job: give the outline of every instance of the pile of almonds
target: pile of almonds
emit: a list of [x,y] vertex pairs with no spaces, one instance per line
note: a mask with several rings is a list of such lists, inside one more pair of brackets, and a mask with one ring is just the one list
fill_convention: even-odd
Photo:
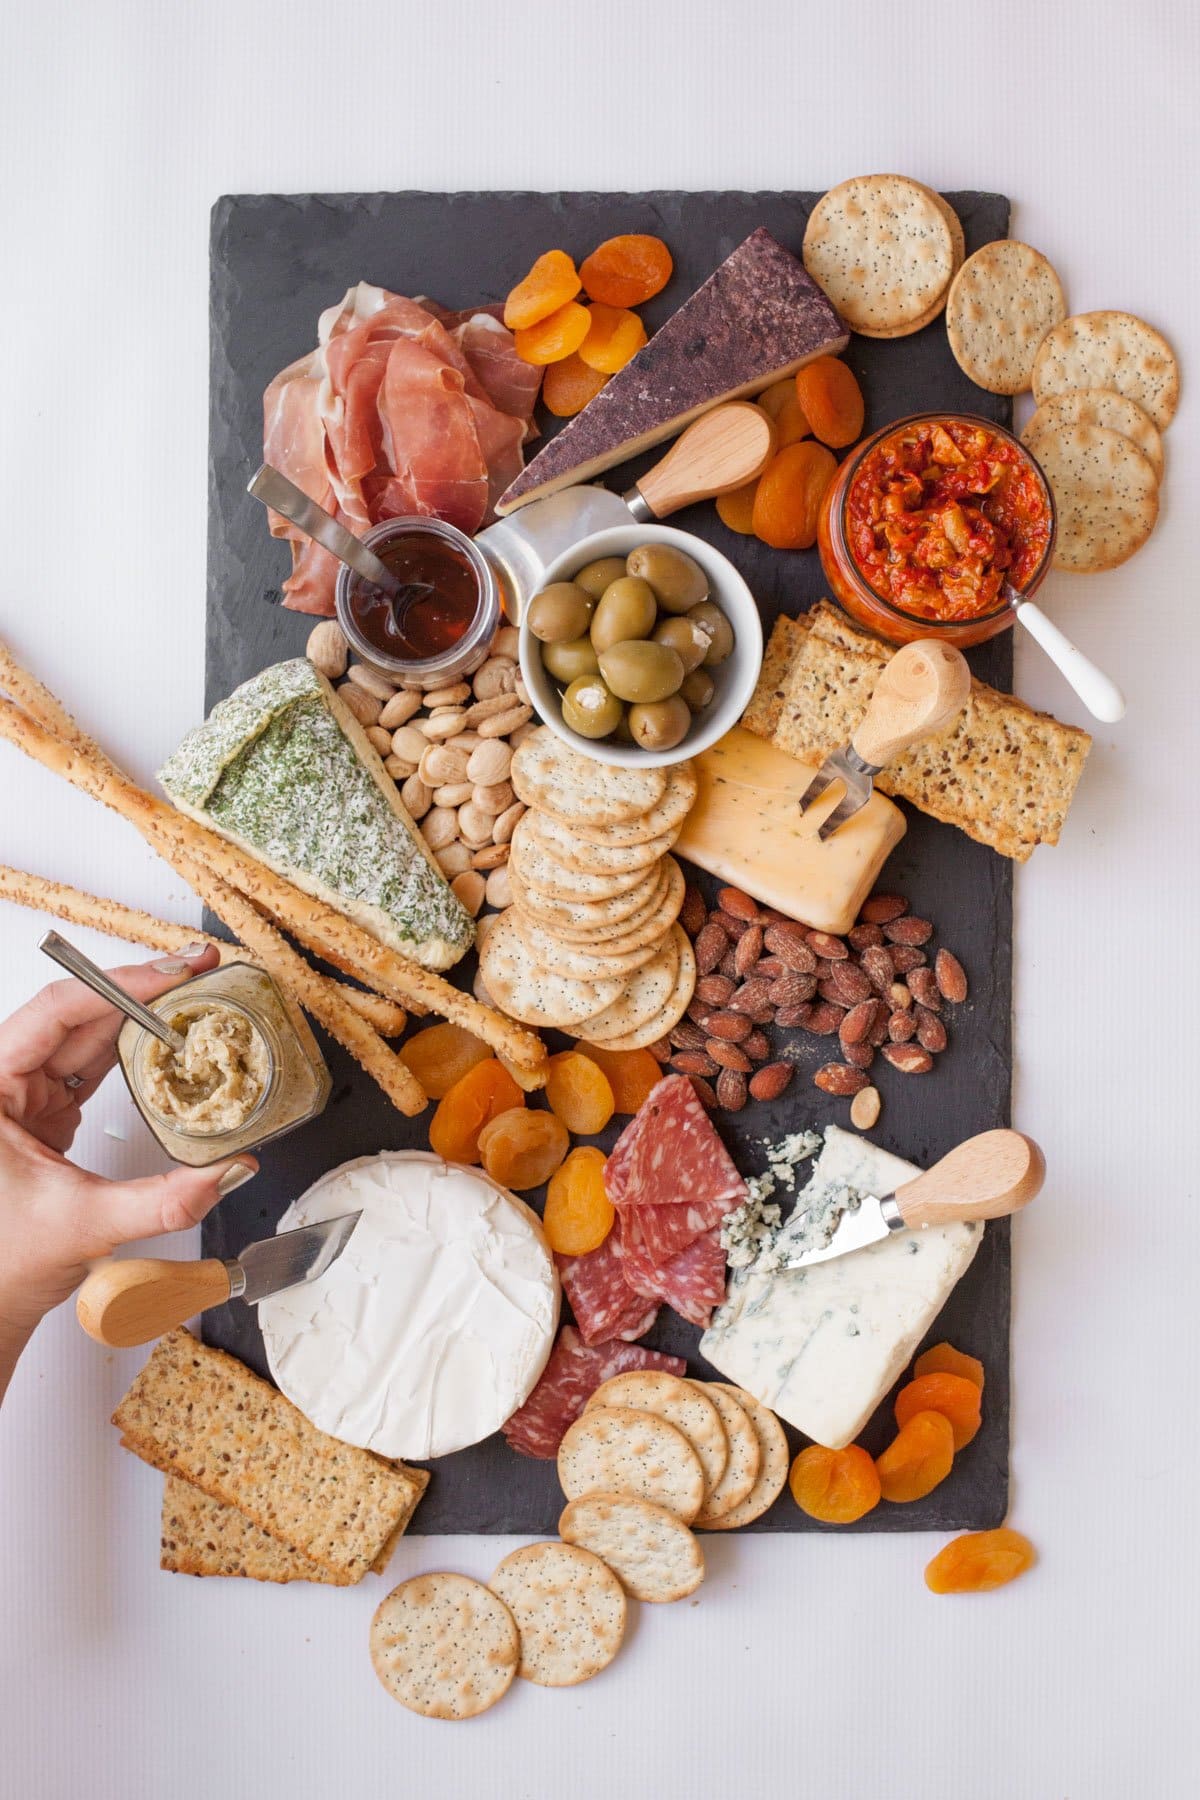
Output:
[[851,1119],[861,1129],[868,1129],[879,1117],[880,1096],[867,1077],[877,1052],[902,1074],[926,1074],[947,1042],[942,1005],[966,1000],[967,978],[959,960],[941,948],[930,967],[927,946],[934,932],[931,922],[910,915],[908,901],[897,895],[875,894],[865,902],[858,921],[842,938],[806,927],[731,886],[720,889],[717,908],[709,909],[699,889],[689,886],[680,918],[694,945],[698,976],[693,1002],[675,1030],[651,1048],[660,1061],[690,1076],[704,1105],[737,1112],[751,1099],[773,1100],[785,1091],[795,1070],[791,1061],[774,1060],[765,1027],[798,1028],[818,1036],[838,1035],[842,1060],[825,1063],[812,1078],[825,1093],[852,1098]]
[[475,918],[484,904],[503,909],[513,901],[506,865],[512,834],[525,809],[508,780],[513,751],[536,724],[518,667],[518,631],[509,625],[498,630],[485,660],[471,677],[439,690],[398,687],[369,666],[349,663],[348,644],[336,621],[322,621],[310,635],[306,654],[315,667],[337,686],[339,697],[361,724],[399,788],[401,799],[462,906]]

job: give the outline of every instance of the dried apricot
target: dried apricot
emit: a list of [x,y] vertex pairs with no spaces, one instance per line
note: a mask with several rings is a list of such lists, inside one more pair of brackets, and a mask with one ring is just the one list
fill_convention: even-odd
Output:
[[432,1150],[447,1161],[475,1164],[480,1160],[479,1134],[488,1122],[504,1111],[525,1106],[521,1089],[496,1058],[490,1057],[471,1068],[448,1090],[436,1109],[430,1122],[429,1141]]
[[574,1048],[597,1065],[607,1077],[613,1094],[615,1112],[622,1114],[635,1114],[663,1075],[662,1069],[648,1050],[616,1051],[597,1046],[578,1044]]
[[571,1133],[593,1135],[603,1130],[615,1111],[613,1091],[607,1076],[595,1061],[579,1052],[569,1051],[554,1055],[549,1059],[546,1092],[550,1108]]
[[583,362],[593,369],[606,374],[616,373],[625,366],[647,341],[646,328],[637,314],[627,309],[595,303],[589,308],[590,324],[588,332],[578,352]]
[[547,409],[556,417],[569,418],[582,411],[606,384],[607,376],[583,363],[578,351],[549,365],[543,381],[541,397]]
[[716,507],[718,516],[729,529],[741,535],[753,535],[753,511],[758,482],[757,478],[743,486],[716,497]]
[[470,1069],[493,1056],[491,1050],[480,1040],[460,1026],[449,1022],[443,1022],[424,1028],[400,1046],[399,1056],[431,1099],[441,1100]]
[[606,1155],[593,1145],[574,1148],[550,1179],[543,1223],[548,1242],[555,1253],[574,1256],[585,1254],[599,1247],[612,1229],[615,1213],[604,1184],[603,1173]]
[[526,277],[512,289],[506,300],[503,317],[505,325],[515,331],[529,328],[547,318],[579,293],[582,283],[572,258],[563,250],[553,249],[539,257]]
[[958,1375],[936,1372],[917,1377],[900,1390],[896,1398],[894,1411],[898,1426],[903,1427],[914,1414],[928,1410],[942,1413],[951,1423],[956,1453],[970,1443],[979,1430],[981,1422],[981,1392],[974,1383]]
[[755,404],[764,410],[774,421],[785,404],[797,398],[794,378],[790,376],[777,381],[755,397]]
[[524,362],[537,366],[544,366],[566,358],[580,349],[590,327],[590,313],[587,307],[574,301],[568,301],[547,317],[527,328],[517,330],[514,335],[515,352]]
[[880,1480],[874,1462],[865,1450],[854,1444],[838,1451],[813,1444],[800,1452],[793,1461],[789,1478],[792,1495],[799,1507],[809,1516],[826,1523],[837,1524],[852,1523],[877,1506],[881,1493]]
[[984,1365],[980,1360],[956,1349],[948,1342],[942,1342],[925,1351],[917,1359],[914,1365],[914,1377],[935,1373],[949,1373],[959,1375],[975,1383],[982,1394],[985,1378]]
[[673,271],[673,260],[665,243],[656,236],[645,234],[623,234],[606,240],[584,260],[580,270],[583,286],[592,299],[610,306],[626,308],[642,304],[666,287]]
[[1013,1580],[1033,1566],[1037,1556],[1029,1540],[1011,1528],[1002,1528],[966,1534],[950,1542],[934,1557],[925,1570],[925,1582],[931,1591],[939,1594],[989,1591]]
[[882,1497],[893,1502],[909,1502],[925,1497],[950,1473],[954,1454],[954,1438],[951,1423],[943,1414],[933,1411],[921,1411],[911,1415],[889,1447],[875,1461],[880,1480]]
[[811,435],[812,428],[802,407],[794,394],[784,402],[775,419],[777,448],[783,448],[800,441]]
[[546,1183],[562,1163],[569,1149],[569,1137],[565,1126],[550,1112],[529,1109],[521,1105],[493,1116],[479,1132],[479,1149],[486,1172],[503,1186],[518,1191],[533,1189]]
[[783,549],[809,548],[816,540],[817,522],[824,495],[836,471],[836,462],[831,452],[822,445],[807,441],[790,445],[778,451],[759,478],[753,509],[754,534],[773,547]]
[[824,443],[835,448],[847,447],[861,435],[866,409],[861,389],[853,373],[845,362],[823,355],[796,371],[795,392],[815,436]]

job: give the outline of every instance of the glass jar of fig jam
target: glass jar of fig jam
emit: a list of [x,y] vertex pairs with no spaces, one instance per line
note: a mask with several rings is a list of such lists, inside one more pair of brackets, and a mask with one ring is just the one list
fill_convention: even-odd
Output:
[[384,521],[362,535],[362,540],[404,584],[404,595],[394,602],[345,566],[339,569],[335,593],[336,617],[356,656],[399,684],[434,688],[449,685],[473,672],[485,658],[501,619],[501,596],[496,574],[473,540],[452,525],[432,518],[402,516]]

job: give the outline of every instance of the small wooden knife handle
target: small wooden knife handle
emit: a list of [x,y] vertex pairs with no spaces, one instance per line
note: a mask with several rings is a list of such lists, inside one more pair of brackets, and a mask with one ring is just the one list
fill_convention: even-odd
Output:
[[905,1226],[912,1227],[1000,1217],[1013,1213],[1028,1204],[1041,1189],[1045,1174],[1045,1160],[1037,1143],[1022,1134],[1008,1129],[995,1129],[964,1141],[928,1170],[896,1190],[894,1198]]
[[728,402],[704,414],[685,429],[660,462],[638,479],[637,488],[654,517],[660,519],[694,502],[726,493],[758,477],[772,453],[774,440],[772,423],[761,408],[746,402]]
[[230,1297],[231,1285],[228,1270],[220,1259],[181,1262],[140,1258],[106,1261],[88,1274],[77,1297],[77,1317],[84,1330],[97,1341],[111,1347],[130,1347],[151,1341],[208,1308],[221,1304]]
[[919,639],[901,648],[885,667],[875,687],[867,711],[851,738],[852,747],[865,761],[877,767],[884,767],[910,746],[944,729],[962,709],[970,693],[970,672],[963,655],[951,646],[936,640]]

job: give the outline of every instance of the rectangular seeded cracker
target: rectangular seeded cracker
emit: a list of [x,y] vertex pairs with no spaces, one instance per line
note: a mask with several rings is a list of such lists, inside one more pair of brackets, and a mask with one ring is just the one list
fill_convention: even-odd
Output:
[[298,1552],[293,1551],[249,1521],[237,1508],[210,1498],[190,1482],[169,1474],[164,1484],[162,1509],[160,1567],[165,1571],[200,1576],[239,1577],[271,1583],[284,1583],[299,1580],[345,1586],[349,1577],[338,1576]]
[[[1089,734],[1036,711],[974,679],[968,704],[953,727],[928,743],[916,746],[875,778],[879,789],[965,831],[969,836],[1016,860],[1025,861],[1039,843],[1056,844],[1092,741]],[[792,756],[823,756],[845,744],[864,713],[880,671],[894,649],[856,630],[836,609],[823,601],[800,622],[803,635],[793,663],[773,742]]]
[[739,722],[745,728],[763,738],[770,738],[777,727],[793,660],[804,638],[804,626],[798,621],[781,614],[775,621],[765,650],[759,679],[746,711]]
[[422,1472],[388,1464],[365,1451],[341,1443],[314,1428],[286,1398],[228,1354],[205,1346],[182,1329],[162,1338],[112,1417],[134,1453],[197,1486],[211,1498],[237,1508],[250,1522],[342,1579],[360,1580],[398,1530],[407,1524],[428,1478]]

